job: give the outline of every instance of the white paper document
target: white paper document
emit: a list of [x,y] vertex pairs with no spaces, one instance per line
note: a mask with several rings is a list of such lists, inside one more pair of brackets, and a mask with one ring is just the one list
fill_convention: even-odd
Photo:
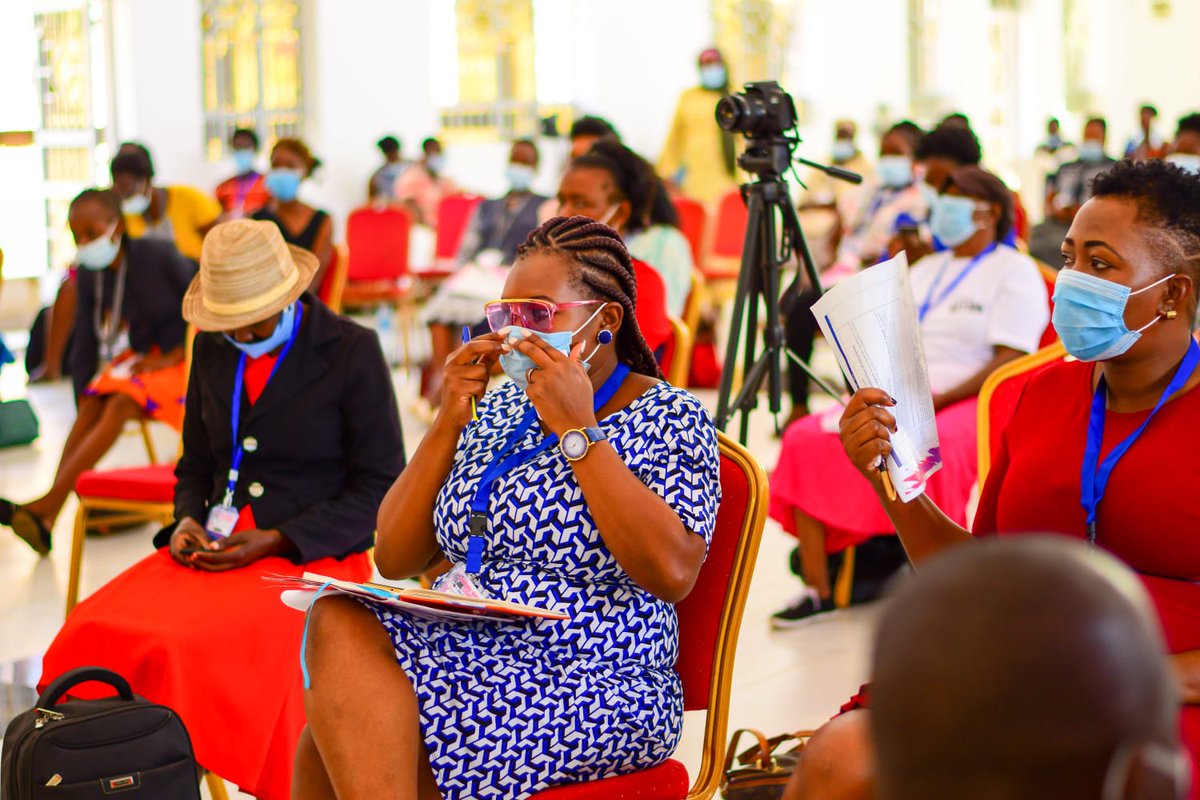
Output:
[[942,464],[925,354],[910,284],[907,257],[903,252],[888,261],[868,268],[838,283],[815,303],[812,310],[852,389],[880,388],[898,401],[891,410],[897,421],[898,433],[892,434],[893,455],[887,459],[887,469],[899,497],[906,503],[923,493],[928,479]]

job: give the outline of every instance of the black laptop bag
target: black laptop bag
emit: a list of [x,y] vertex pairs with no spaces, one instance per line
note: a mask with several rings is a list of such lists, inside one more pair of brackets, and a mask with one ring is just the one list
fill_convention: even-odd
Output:
[[[0,761],[0,800],[149,800],[200,800],[199,779],[190,739],[180,718],[170,709],[134,695],[128,682],[116,673],[97,667],[84,667],[67,672],[52,682],[40,696],[35,708],[16,717],[6,729]],[[74,687],[93,680],[113,687],[119,696],[96,700],[57,701]]]

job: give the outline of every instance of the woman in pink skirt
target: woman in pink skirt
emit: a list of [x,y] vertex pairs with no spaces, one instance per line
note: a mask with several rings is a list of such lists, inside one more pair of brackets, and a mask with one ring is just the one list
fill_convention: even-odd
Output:
[[[964,167],[952,173],[933,207],[930,224],[933,234],[947,248],[912,265],[911,279],[928,365],[941,448],[942,468],[930,478],[926,492],[953,520],[964,524],[969,495],[976,478],[976,396],[984,381],[999,366],[1036,349],[1050,319],[1046,286],[1033,260],[1002,243],[1013,225],[1012,194],[999,178],[977,167]],[[787,428],[779,461],[771,479],[771,516],[800,541],[793,567],[806,584],[798,599],[771,617],[774,628],[787,628],[832,607],[832,587],[846,547],[857,546],[853,602],[865,602],[875,598],[884,581],[906,562],[904,553],[872,490],[847,459],[837,434],[840,409],[804,418]]]

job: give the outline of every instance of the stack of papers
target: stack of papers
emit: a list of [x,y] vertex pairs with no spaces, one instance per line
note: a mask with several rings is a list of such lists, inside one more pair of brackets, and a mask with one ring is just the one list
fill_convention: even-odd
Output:
[[290,586],[281,593],[281,601],[290,607],[305,611],[310,607],[318,591],[328,583],[324,593],[347,595],[382,606],[399,610],[417,617],[434,620],[517,622],[533,618],[556,620],[568,620],[568,616],[551,610],[498,600],[471,598],[439,591],[416,588],[400,588],[372,583],[359,583],[334,579],[307,571],[302,577],[276,575],[268,576],[268,580]]
[[815,303],[812,310],[852,390],[867,388],[883,389],[899,402],[888,410],[896,417],[898,432],[891,435],[893,454],[886,462],[888,473],[900,499],[906,503],[924,493],[927,479],[942,466],[936,422],[924,348],[911,289],[906,255],[903,251],[891,260],[868,268],[838,283]]

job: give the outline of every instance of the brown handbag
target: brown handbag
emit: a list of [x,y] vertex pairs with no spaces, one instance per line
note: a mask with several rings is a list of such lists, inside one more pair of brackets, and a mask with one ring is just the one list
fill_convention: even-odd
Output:
[[[720,787],[721,795],[724,800],[780,800],[791,777],[799,756],[813,731],[782,734],[768,739],[759,731],[752,729],[739,729],[733,735],[728,747]],[[741,753],[737,753],[738,743],[743,733],[757,738],[757,744]],[[783,753],[777,752],[783,745],[792,741],[798,742],[797,746]],[[738,765],[734,766],[735,757]]]

